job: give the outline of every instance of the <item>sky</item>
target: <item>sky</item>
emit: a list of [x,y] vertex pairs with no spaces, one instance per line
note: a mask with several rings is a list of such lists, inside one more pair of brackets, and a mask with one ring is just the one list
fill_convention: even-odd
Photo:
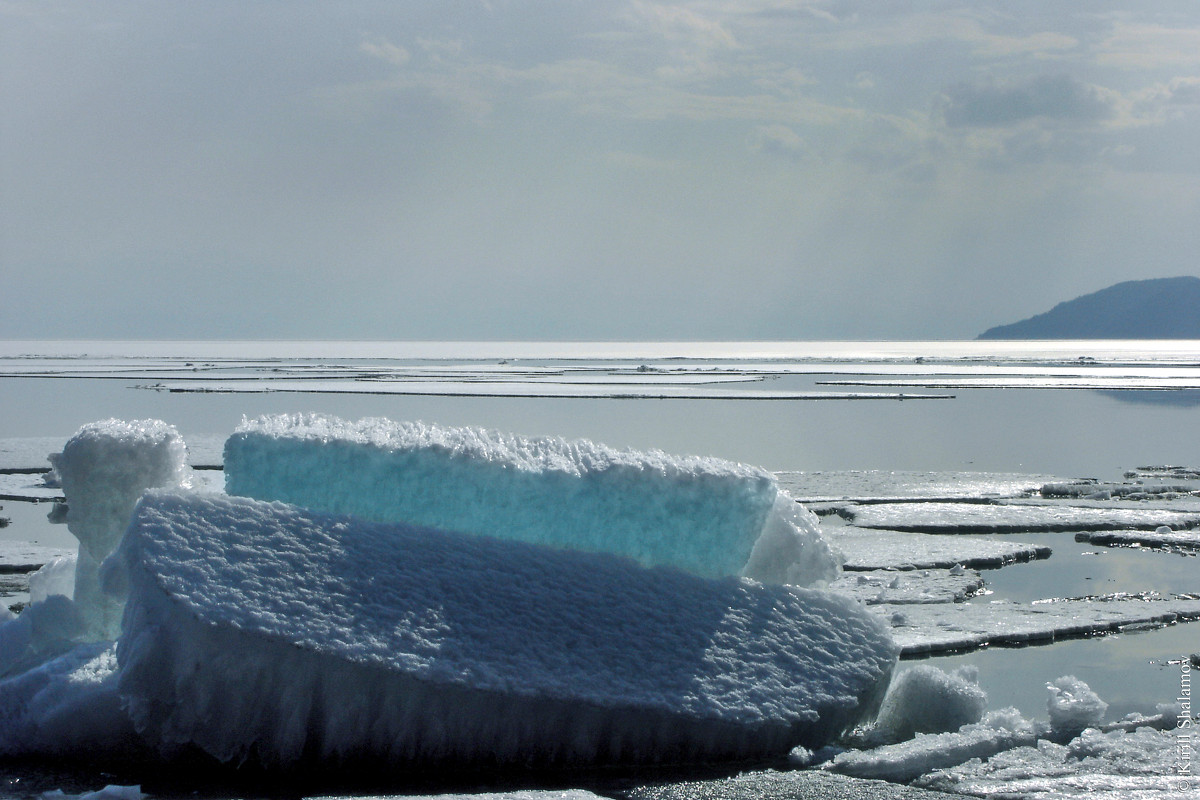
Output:
[[0,338],[531,340],[962,339],[1123,280],[1200,274],[1200,6],[1192,0],[1008,0],[997,2],[870,0],[552,0],[133,1],[0,0]]

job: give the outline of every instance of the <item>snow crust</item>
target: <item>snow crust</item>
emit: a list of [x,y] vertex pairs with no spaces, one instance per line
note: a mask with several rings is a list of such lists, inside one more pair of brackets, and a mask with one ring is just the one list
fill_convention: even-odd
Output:
[[120,630],[121,600],[102,593],[99,586],[100,565],[118,544],[141,494],[147,487],[179,487],[187,484],[189,476],[183,439],[175,428],[159,420],[126,421],[111,419],[84,425],[64,446],[61,453],[50,455],[50,460],[69,505],[67,528],[80,542],[76,563],[74,598],[93,639],[114,639]]
[[623,558],[333,515],[242,498],[149,492],[142,502],[119,551],[131,591],[119,651],[119,692],[138,731],[163,749],[191,741],[221,760],[290,764],[309,758],[346,761],[367,755],[389,761],[481,761],[492,763],[666,762],[783,754],[796,745],[818,746],[876,711],[897,655],[885,627],[857,603],[826,592],[727,579],[706,580],[669,568],[645,569]]
[[301,504],[310,508],[386,522],[402,522],[583,550],[611,552],[632,557],[644,565],[672,565],[706,577],[742,574],[763,581],[808,585],[836,578],[839,563],[818,532],[816,519],[780,491],[773,476],[765,470],[711,458],[670,456],[660,451],[617,450],[587,441],[524,437],[476,428],[454,428],[378,419],[351,422],[325,415],[277,415],[244,422],[225,445],[226,488],[229,494]]

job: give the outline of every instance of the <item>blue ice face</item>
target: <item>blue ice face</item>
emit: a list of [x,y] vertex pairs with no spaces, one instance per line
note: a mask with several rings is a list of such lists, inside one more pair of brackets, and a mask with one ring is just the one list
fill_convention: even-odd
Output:
[[608,552],[630,557],[644,565],[671,565],[705,577],[742,574],[763,532],[772,531],[773,543],[756,558],[784,579],[788,568],[779,559],[798,560],[799,544],[813,540],[805,558],[820,550],[821,570],[837,569],[815,529],[799,532],[786,504],[777,507],[779,491],[773,476],[764,470],[715,459],[616,450],[585,441],[521,437],[473,428],[447,428],[374,419],[351,423],[334,418],[312,415],[267,417],[246,424],[227,441],[225,449],[226,490],[231,494],[266,500],[278,500],[335,513],[351,514],[375,521],[397,521],[579,550]]

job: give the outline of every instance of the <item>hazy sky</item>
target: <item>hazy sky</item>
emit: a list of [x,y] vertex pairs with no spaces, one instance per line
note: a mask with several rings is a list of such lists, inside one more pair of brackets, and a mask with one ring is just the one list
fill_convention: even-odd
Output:
[[474,0],[94,2],[0,0],[0,338],[758,339],[965,338],[1121,280],[1200,273],[1200,4],[1194,0],[926,2],[871,0],[539,1]]

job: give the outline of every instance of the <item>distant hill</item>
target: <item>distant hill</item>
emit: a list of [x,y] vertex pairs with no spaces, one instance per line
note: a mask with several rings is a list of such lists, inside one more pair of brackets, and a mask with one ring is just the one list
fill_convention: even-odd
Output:
[[1097,292],[1058,304],[1049,311],[1021,321],[992,328],[980,335],[977,339],[1200,339],[1200,277],[1182,277],[1123,282]]

